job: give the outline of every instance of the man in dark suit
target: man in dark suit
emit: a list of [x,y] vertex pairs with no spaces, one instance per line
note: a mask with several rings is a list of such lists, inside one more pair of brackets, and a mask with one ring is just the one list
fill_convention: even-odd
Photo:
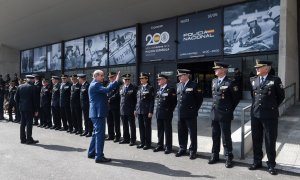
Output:
[[59,81],[60,77],[56,76],[52,76],[52,82],[53,86],[52,91],[51,105],[52,113],[54,124],[50,129],[53,129],[57,130],[61,129],[61,124],[60,107],[60,85]]
[[[121,98],[120,103],[120,111],[123,127],[123,140],[119,142],[121,143],[119,144],[128,144],[131,146],[135,145],[136,139],[136,127],[134,113],[135,108],[137,99],[137,87],[132,84],[130,80],[131,74],[124,74],[123,76],[122,74],[123,83],[124,83],[122,87],[120,89],[120,94]],[[130,127],[130,135],[129,132],[129,125]]]
[[189,148],[190,158],[192,160],[196,158],[197,146],[197,121],[198,111],[202,105],[203,99],[202,91],[198,84],[190,80],[190,70],[184,69],[177,69],[177,75],[180,82],[177,85],[177,91],[178,113],[178,132],[179,146],[180,146],[179,150],[176,154],[176,157],[179,157],[185,154],[187,150],[188,132],[190,133],[190,139],[191,143]]
[[88,157],[91,158],[95,158],[95,162],[98,163],[103,163],[111,161],[111,159],[109,159],[105,158],[103,152],[105,136],[105,118],[107,117],[108,113],[108,99],[107,94],[118,86],[119,72],[116,77],[115,81],[110,83],[107,87],[104,87],[102,83],[103,83],[104,79],[104,72],[100,70],[96,70],[95,72],[94,70],[93,76],[94,80],[90,84],[88,92],[90,101],[90,109],[89,116],[91,119],[93,123],[94,128],[94,132],[92,138],[88,152]]
[[154,150],[154,152],[156,152],[164,150],[164,134],[166,138],[165,154],[167,154],[171,153],[172,149],[172,124],[173,112],[176,106],[177,102],[176,90],[174,88],[167,84],[168,76],[167,76],[163,74],[158,74],[157,77],[159,88],[156,95],[157,99],[156,115],[157,121],[158,137],[158,141],[157,146]]
[[63,125],[63,128],[60,129],[60,131],[64,131],[71,132],[73,131],[73,124],[71,114],[70,104],[71,86],[72,86],[68,79],[68,75],[63,75],[61,76],[62,82],[60,86],[60,107],[61,117]]
[[34,78],[34,85],[36,88],[36,93],[37,93],[36,95],[37,101],[36,101],[38,109],[39,114],[38,116],[34,116],[34,120],[33,125],[37,125],[39,127],[42,125],[38,123],[39,117],[41,113],[40,112],[40,93],[42,85],[40,81],[40,76],[37,74],[33,74]]
[[140,136],[141,144],[137,146],[138,149],[143,148],[143,150],[147,150],[151,148],[151,142],[152,144],[151,137],[152,130],[151,125],[151,121],[153,114],[155,97],[154,96],[154,88],[150,85],[149,84],[149,76],[151,76],[147,73],[145,73],[141,72],[139,77],[141,85],[139,86],[137,94],[137,101],[135,111],[135,116],[137,116],[139,124]]
[[235,109],[239,102],[240,98],[239,84],[236,82],[228,78],[227,74],[229,65],[225,63],[221,62],[215,62],[215,66],[213,68],[215,71],[215,75],[218,77],[212,80],[212,87],[213,103],[210,117],[212,121],[212,138],[213,142],[212,151],[212,155],[208,163],[213,164],[219,161],[220,143],[222,136],[222,140],[225,153],[226,160],[225,167],[229,168],[233,167],[233,161],[231,131],[231,122],[234,118],[233,113]]
[[86,78],[86,74],[78,74],[79,83],[81,84],[80,95],[80,103],[84,119],[85,131],[83,134],[79,129],[78,131],[78,135],[79,133],[81,137],[82,136],[91,137],[92,135],[93,129],[93,125],[91,120],[89,117],[89,102],[88,89],[90,84],[87,82]]
[[27,81],[27,83],[19,86],[16,92],[15,99],[15,100],[19,106],[19,109],[21,113],[21,118],[20,135],[21,143],[24,144],[35,144],[39,142],[40,141],[35,140],[32,138],[32,134],[33,116],[37,116],[38,114],[37,99],[36,92],[37,94],[36,89],[34,86],[34,81],[33,83],[34,76],[30,75],[26,75]]
[[4,117],[4,111],[3,106],[4,102],[5,90],[5,83],[3,79],[2,80],[2,76],[0,73],[0,120],[6,119]]
[[75,129],[71,132],[69,133],[78,133],[76,134],[82,133],[82,110],[80,104],[80,92],[81,86],[79,82],[78,81],[77,76],[75,73],[71,78],[72,84],[73,82],[71,89],[71,98],[70,103],[72,116],[74,128]]
[[[13,107],[15,111],[15,116],[17,116],[16,108],[17,110],[16,106],[15,97],[14,99],[17,89],[16,85],[15,87],[15,82],[13,81],[10,82],[8,97],[9,106],[8,109],[9,117],[9,121],[14,121],[12,114]],[[18,117],[14,118],[17,119],[17,118]]]
[[[106,140],[114,140],[114,142],[119,142],[120,140],[121,135],[120,128],[120,97],[119,86],[117,86],[117,87],[108,93],[109,110],[107,119],[108,133],[108,138],[107,136]],[[114,82],[117,74],[114,72],[109,72],[108,77],[110,82]]]
[[49,80],[44,78],[42,81],[42,85],[43,85],[41,89],[40,96],[40,123],[41,127],[45,127],[47,129],[51,127],[52,126],[51,113],[51,100],[52,92],[50,84],[49,85]]
[[253,147],[253,156],[254,154],[253,164],[249,168],[249,170],[255,170],[262,167],[263,150],[262,152],[263,135],[265,138],[265,143],[266,151],[268,159],[267,163],[268,167],[268,172],[273,175],[278,174],[275,168],[276,164],[275,160],[276,158],[276,143],[278,127],[278,121],[279,113],[278,109],[280,104],[284,101],[285,95],[283,85],[280,78],[269,74],[271,67],[271,61],[265,61],[257,60],[255,68],[257,72],[257,76],[250,78],[251,86],[252,84],[251,93],[252,97],[251,118],[251,124]]

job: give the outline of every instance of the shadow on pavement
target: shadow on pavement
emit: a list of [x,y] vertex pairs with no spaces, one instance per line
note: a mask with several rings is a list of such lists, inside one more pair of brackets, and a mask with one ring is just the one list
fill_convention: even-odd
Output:
[[71,152],[74,151],[78,152],[82,152],[86,151],[86,149],[78,148],[71,147],[58,145],[54,145],[38,144],[36,144],[32,146],[36,146],[41,147],[48,150],[59,151]]
[[201,177],[206,178],[215,179],[215,177],[207,175],[194,175],[187,171],[179,170],[175,170],[171,169],[164,165],[158,163],[150,162],[137,161],[120,159],[112,159],[112,162],[107,164],[106,165],[129,168],[136,170],[150,172],[154,173],[168,176],[181,177],[193,177],[197,178]]

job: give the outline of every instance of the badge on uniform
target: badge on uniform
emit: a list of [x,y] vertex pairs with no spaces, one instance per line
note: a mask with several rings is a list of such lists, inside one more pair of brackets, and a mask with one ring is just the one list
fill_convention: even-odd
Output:
[[186,92],[190,92],[193,91],[193,88],[188,88],[187,87]]
[[238,91],[238,89],[239,91],[238,86],[234,86],[233,89],[234,91]]
[[252,86],[255,86],[255,81],[252,81]]
[[221,86],[220,88],[221,90],[226,89],[229,87],[227,86]]
[[274,85],[274,81],[270,81],[267,85],[268,86]]
[[163,97],[167,97],[168,95],[168,93],[163,93],[162,95]]
[[64,89],[68,89],[69,87],[70,86],[65,86]]

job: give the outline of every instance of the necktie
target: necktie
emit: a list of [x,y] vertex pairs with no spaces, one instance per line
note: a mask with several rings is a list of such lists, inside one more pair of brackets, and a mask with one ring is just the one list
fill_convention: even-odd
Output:
[[261,77],[261,80],[260,85],[262,85],[264,81],[264,77]]
[[160,94],[162,94],[164,88],[160,88]]
[[125,86],[125,92],[126,94],[128,90],[128,86]]
[[222,80],[218,80],[218,87],[220,85],[221,81]]

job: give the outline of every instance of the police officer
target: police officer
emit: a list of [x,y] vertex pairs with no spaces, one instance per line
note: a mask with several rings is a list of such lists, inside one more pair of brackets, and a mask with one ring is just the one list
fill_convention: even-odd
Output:
[[15,86],[15,82],[13,81],[10,82],[8,97],[8,101],[9,105],[8,109],[9,117],[9,121],[16,121],[14,120],[13,120],[12,111],[13,107],[15,111],[15,117],[16,115],[15,119],[17,119],[16,104],[14,97],[16,93],[17,87]]
[[171,153],[172,149],[172,124],[173,112],[176,106],[177,102],[176,90],[169,85],[167,84],[168,76],[167,76],[163,74],[158,74],[157,77],[159,88],[156,95],[157,99],[156,115],[157,121],[158,137],[158,141],[157,146],[154,150],[154,152],[156,152],[164,150],[164,134],[166,138],[165,154],[167,154]]
[[4,117],[4,111],[3,107],[4,103],[5,89],[5,83],[3,79],[2,80],[2,75],[0,75],[0,120],[6,119]]
[[[131,146],[135,145],[136,141],[136,127],[134,113],[135,108],[137,99],[137,87],[131,83],[130,79],[131,75],[132,74],[124,74],[123,76],[122,74],[123,83],[124,83],[122,87],[120,89],[120,97],[121,95],[120,104],[120,111],[123,127],[123,140],[119,142],[121,143],[119,144],[128,144]],[[129,126],[130,128],[130,135],[129,132]]]
[[39,118],[40,114],[40,93],[42,85],[40,81],[40,76],[37,74],[33,74],[34,78],[34,86],[36,87],[36,91],[37,101],[36,101],[39,113],[38,113],[39,115],[38,116],[34,116],[34,120],[33,125],[37,125],[39,127],[42,125],[38,123]]
[[[81,84],[80,95],[80,102],[83,114],[84,119],[85,131],[84,133],[80,134],[80,136],[82,136],[91,137],[92,135],[93,129],[93,125],[91,120],[89,117],[89,98],[88,94],[89,84],[86,79],[86,74],[78,74],[79,83]],[[82,132],[77,132],[80,133]],[[80,131],[79,129],[78,131]]]
[[71,132],[73,131],[73,124],[71,114],[70,104],[71,86],[72,86],[68,79],[68,75],[63,75],[61,76],[62,82],[60,86],[60,107],[61,117],[63,125],[63,128],[60,129],[60,131],[64,131]]
[[53,129],[57,130],[61,129],[61,123],[60,106],[60,85],[59,81],[60,77],[56,76],[52,76],[52,85],[53,85],[52,89],[51,106],[52,113],[54,125],[49,129]]
[[213,68],[215,71],[215,75],[218,77],[212,80],[212,87],[213,103],[210,117],[212,121],[212,138],[213,142],[212,151],[212,155],[208,163],[213,164],[219,161],[220,143],[221,136],[225,153],[226,160],[225,167],[230,168],[234,166],[232,161],[233,157],[232,151],[231,128],[231,122],[234,118],[233,113],[240,100],[240,95],[238,83],[228,78],[227,74],[229,65],[225,63],[221,62],[214,62],[215,66]]
[[32,138],[32,134],[33,116],[38,116],[37,98],[36,93],[36,87],[34,87],[34,76],[32,75],[26,75],[27,81],[27,83],[19,86],[16,92],[15,99],[15,100],[19,106],[19,107],[21,114],[21,120],[20,135],[21,143],[24,144],[35,144],[39,142],[40,141],[35,140]]
[[49,83],[49,80],[44,78],[42,81],[42,85],[43,85],[41,89],[40,96],[40,123],[41,127],[43,127],[47,129],[51,127],[52,126],[51,115],[51,100],[52,92],[51,87]]
[[[119,85],[107,94],[108,98],[109,109],[107,118],[108,134],[108,138],[107,136],[106,140],[114,140],[114,142],[119,142],[120,140],[121,135],[120,128],[120,98]],[[113,72],[109,72],[108,75],[109,81],[110,83],[115,81],[115,80],[117,73]]]
[[196,158],[197,146],[197,121],[198,111],[202,105],[203,99],[202,91],[198,85],[194,82],[190,80],[190,70],[184,69],[177,69],[177,75],[180,82],[177,85],[177,91],[178,113],[178,132],[179,146],[180,146],[179,150],[176,154],[176,157],[179,157],[185,154],[187,150],[188,132],[190,133],[190,138],[191,144],[189,148],[190,158],[192,160]]
[[278,174],[275,168],[276,162],[275,163],[276,153],[276,144],[278,125],[278,121],[279,113],[278,108],[285,98],[285,94],[282,83],[280,78],[269,74],[271,67],[271,61],[265,61],[257,60],[255,68],[257,72],[257,76],[250,78],[251,84],[252,85],[251,92],[252,97],[251,118],[251,124],[253,147],[253,156],[254,154],[253,164],[249,168],[249,170],[255,170],[262,167],[262,163],[263,153],[262,149],[263,137],[264,136],[266,151],[268,159],[267,163],[268,167],[268,172],[273,175]]
[[79,83],[77,78],[78,78],[76,74],[73,74],[71,78],[72,84],[73,82],[71,89],[71,98],[70,103],[73,122],[74,128],[75,129],[71,132],[69,133],[73,133],[77,134],[82,133],[82,110],[80,104],[80,91],[81,87],[80,83]]
[[154,88],[150,85],[149,84],[149,74],[141,72],[139,77],[141,85],[139,86],[137,94],[137,102],[135,112],[135,116],[137,116],[139,124],[140,136],[141,144],[136,147],[139,148],[143,148],[143,150],[146,150],[151,148],[151,130],[152,132],[151,124],[151,120],[153,115],[154,105],[154,98],[155,100],[154,93]]

